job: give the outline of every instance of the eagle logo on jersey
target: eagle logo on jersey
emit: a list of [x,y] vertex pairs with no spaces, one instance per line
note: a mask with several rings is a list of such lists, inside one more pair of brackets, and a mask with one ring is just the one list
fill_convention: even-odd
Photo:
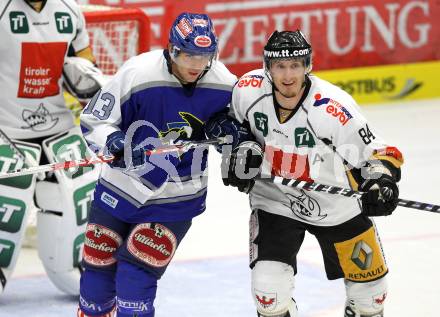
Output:
[[277,294],[275,293],[266,293],[256,290],[254,291],[258,294],[255,294],[258,305],[265,309],[266,310],[270,311],[274,310],[277,304]]
[[31,129],[38,132],[52,129],[58,122],[59,118],[54,118],[45,107],[43,103],[40,104],[36,111],[24,110],[22,113],[22,117],[24,121],[29,125],[21,127],[23,129]]
[[194,115],[188,112],[179,112],[179,116],[183,119],[183,121],[167,123],[168,130],[159,132],[159,137],[166,142],[169,141],[178,139],[180,140],[184,139],[185,140],[191,139],[192,140],[199,140],[204,139],[203,123],[205,123]]
[[301,195],[286,194],[286,195],[290,201],[290,205],[285,205],[290,208],[295,215],[299,218],[308,221],[319,221],[327,217],[327,214],[322,214],[320,205],[315,199],[307,195],[304,190],[300,189]]
[[384,304],[385,301],[387,297],[387,293],[386,292],[382,292],[384,293],[377,294],[373,296],[373,301],[372,305],[374,308],[379,309],[383,308]]

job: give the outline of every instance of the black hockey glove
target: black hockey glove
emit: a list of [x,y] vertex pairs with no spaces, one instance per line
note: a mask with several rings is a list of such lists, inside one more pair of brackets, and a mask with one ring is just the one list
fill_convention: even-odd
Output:
[[129,157],[125,158],[124,155],[124,147],[126,146],[125,139],[125,134],[121,131],[116,131],[111,134],[107,137],[106,146],[106,154],[110,154],[116,157],[115,159],[109,163],[112,167],[123,168],[127,168],[126,161],[129,163],[129,166],[135,168],[141,166],[146,162],[146,158],[145,149],[136,149],[136,144],[132,144],[132,150],[131,161]]
[[392,176],[388,169],[382,165],[382,173],[372,173],[369,178],[365,180],[363,184],[358,188],[361,191],[367,192],[361,197],[363,213],[368,216],[390,216],[397,206],[398,202],[399,190],[398,190],[396,178]]
[[254,141],[248,141],[241,143],[235,148],[234,148],[230,154],[223,152],[222,169],[222,176],[224,185],[237,187],[240,192],[249,193],[255,183],[255,177],[259,175],[261,165],[263,161],[263,151],[260,145]]
[[[237,145],[243,142],[248,141],[253,139],[252,135],[249,128],[245,124],[241,124],[239,121],[223,112],[220,112],[211,117],[204,125],[204,130],[208,138],[215,138],[227,136],[231,136],[231,141],[232,149],[236,149]],[[222,147],[217,147],[218,152],[222,152]]]

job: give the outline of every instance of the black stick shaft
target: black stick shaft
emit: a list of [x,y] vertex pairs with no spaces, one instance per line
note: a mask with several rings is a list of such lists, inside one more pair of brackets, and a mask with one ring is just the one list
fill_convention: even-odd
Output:
[[[337,195],[354,198],[358,198],[362,197],[363,192],[355,191],[348,189],[336,186],[326,185],[313,182],[308,182],[291,179],[287,179],[282,177],[276,176],[272,176],[269,178],[258,178],[261,180],[266,181],[270,181],[274,183],[295,188],[301,188],[307,190]],[[409,200],[402,199],[398,199],[398,205],[402,207],[423,210],[436,213],[440,213],[440,205],[438,205]]]

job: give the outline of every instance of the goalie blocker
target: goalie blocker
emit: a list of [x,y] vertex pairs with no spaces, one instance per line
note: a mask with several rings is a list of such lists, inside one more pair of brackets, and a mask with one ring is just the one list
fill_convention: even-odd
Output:
[[66,57],[63,68],[63,77],[65,86],[68,92],[70,93],[81,101],[86,101],[92,97],[108,80],[101,70],[89,60],[79,57]]

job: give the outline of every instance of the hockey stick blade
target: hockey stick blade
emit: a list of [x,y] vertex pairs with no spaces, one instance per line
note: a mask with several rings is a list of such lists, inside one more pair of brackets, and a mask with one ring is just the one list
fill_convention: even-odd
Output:
[[[0,179],[28,175],[45,172],[49,172],[77,167],[83,167],[110,162],[114,160],[114,156],[110,155],[98,155],[97,157],[61,162],[52,163],[44,165],[36,166],[14,171],[0,173]],[[226,138],[217,138],[213,139],[198,141],[181,141],[180,143],[167,145],[151,150],[146,150],[146,155],[155,155],[176,152],[183,152],[200,147],[205,147],[211,145],[215,145],[228,142]]]
[[[277,176],[272,176],[267,178],[262,177],[258,178],[259,180],[272,182],[273,183],[295,188],[300,188],[306,190],[320,192],[324,192],[330,194],[338,195],[353,198],[360,198],[365,193],[335,186],[321,184],[313,182],[309,182],[292,179],[289,179]],[[398,199],[398,206],[420,210],[423,210],[436,213],[440,213],[440,205],[438,205],[403,199]]]

